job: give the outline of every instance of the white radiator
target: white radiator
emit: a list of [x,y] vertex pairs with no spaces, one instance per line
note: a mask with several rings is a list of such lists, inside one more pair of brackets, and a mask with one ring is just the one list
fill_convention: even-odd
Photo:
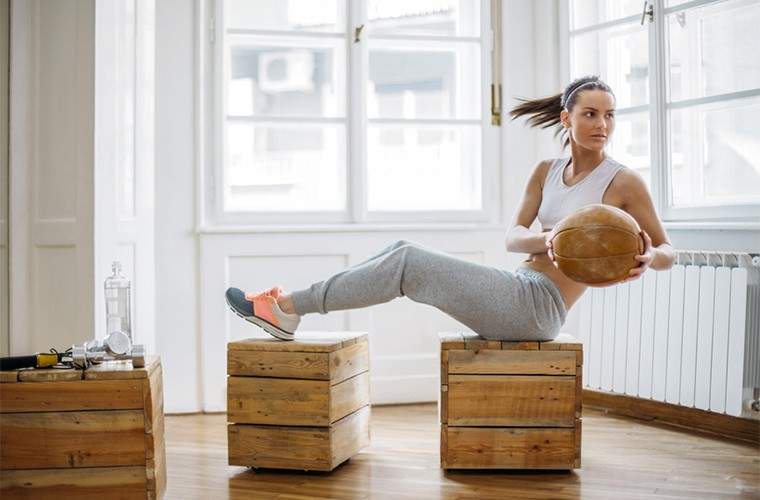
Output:
[[586,354],[583,370],[584,384],[588,387],[733,415],[742,414],[742,401],[760,386],[760,257],[744,254],[681,251],[673,268],[666,272],[649,270],[639,280],[612,287],[590,289],[580,301],[580,333]]

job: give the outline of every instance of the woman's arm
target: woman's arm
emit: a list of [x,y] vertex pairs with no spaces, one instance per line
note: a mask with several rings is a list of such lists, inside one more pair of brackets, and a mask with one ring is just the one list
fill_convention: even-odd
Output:
[[536,217],[542,200],[543,183],[550,164],[548,160],[539,163],[534,169],[526,185],[522,198],[519,203],[506,236],[506,250],[511,252],[537,254],[547,252],[546,238],[549,232],[534,233],[529,229]]
[[629,169],[621,171],[615,180],[618,190],[622,195],[623,202],[622,209],[629,213],[638,223],[642,230],[645,243],[651,248],[645,249],[645,254],[636,257],[643,265],[633,270],[633,277],[637,277],[645,271],[648,266],[656,270],[666,270],[671,268],[675,261],[675,253],[654,207],[650,194],[644,181],[638,173]]

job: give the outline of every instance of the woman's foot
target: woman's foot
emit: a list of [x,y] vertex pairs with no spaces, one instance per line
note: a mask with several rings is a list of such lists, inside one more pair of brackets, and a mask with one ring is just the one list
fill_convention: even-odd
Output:
[[263,328],[266,332],[282,340],[293,340],[295,331],[300,321],[300,316],[296,314],[289,314],[283,311],[278,304],[278,299],[283,292],[282,288],[276,287],[258,294],[246,293],[239,289],[231,287],[227,289],[225,296],[228,306],[240,317]]

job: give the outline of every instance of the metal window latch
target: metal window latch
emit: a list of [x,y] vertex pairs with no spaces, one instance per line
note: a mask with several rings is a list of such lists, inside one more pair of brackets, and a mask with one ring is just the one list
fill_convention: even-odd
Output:
[[646,18],[650,24],[654,19],[654,12],[653,5],[649,3],[649,0],[645,0],[644,3],[642,15],[640,24],[643,26]]
[[357,43],[361,41],[361,35],[364,28],[364,24],[362,24],[355,28],[354,39],[354,43]]

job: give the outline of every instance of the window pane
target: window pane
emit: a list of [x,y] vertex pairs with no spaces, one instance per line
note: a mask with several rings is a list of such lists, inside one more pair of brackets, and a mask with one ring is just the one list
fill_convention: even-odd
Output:
[[572,0],[570,9],[571,15],[571,29],[577,29],[588,26],[643,13],[643,2],[640,0]]
[[430,35],[445,36],[479,36],[480,30],[480,22],[479,1],[475,0],[368,0],[368,23],[372,34]]
[[264,125],[229,121],[227,125],[227,144],[225,165],[224,211],[298,211],[341,210],[345,208],[346,192],[346,130],[343,124],[295,125]]
[[641,174],[649,187],[651,188],[651,176],[649,112],[627,114],[617,114],[616,119],[616,126],[609,147],[609,152],[613,159],[630,168],[635,170]]
[[288,30],[323,32],[345,32],[346,18],[345,0],[226,0],[224,4],[225,16],[225,27],[233,29]]
[[679,12],[668,16],[667,31],[669,62],[669,88],[671,101],[714,95],[760,87],[760,59],[757,32],[760,21],[760,3],[753,1],[722,2],[718,4]]
[[452,44],[432,43],[424,44],[416,43],[412,46],[385,42],[373,45],[370,51],[368,93],[368,117],[373,118],[476,118],[480,116],[480,45],[475,43]]
[[571,73],[573,78],[597,74],[610,85],[617,98],[617,107],[622,108],[649,103],[649,90],[648,39],[647,30],[636,23],[588,33],[572,37],[571,52]]
[[341,40],[294,40],[275,38],[234,37],[230,45],[230,54],[227,113],[233,116],[284,116],[339,117],[345,116],[346,85],[346,66],[345,43]]
[[756,119],[760,110],[760,99],[753,98],[674,110],[669,111],[670,122],[672,194],[674,205],[694,205],[727,203],[760,202],[760,142],[758,138]]
[[481,208],[481,135],[479,126],[415,126],[403,127],[383,125],[371,125],[368,129],[368,209],[375,211],[427,210],[460,210]]

